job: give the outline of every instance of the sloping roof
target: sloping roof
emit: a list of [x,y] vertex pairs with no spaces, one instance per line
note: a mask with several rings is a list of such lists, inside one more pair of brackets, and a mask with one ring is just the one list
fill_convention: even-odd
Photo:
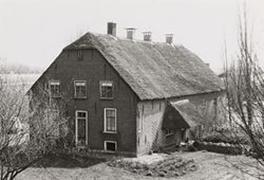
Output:
[[180,114],[185,121],[189,126],[190,127],[195,127],[195,126],[203,124],[205,122],[206,122],[199,112],[197,110],[195,106],[187,100],[180,100],[182,101],[177,101],[175,102],[171,101],[170,103]]
[[98,50],[128,84],[141,100],[156,99],[168,98],[173,97],[218,91],[222,90],[221,82],[217,76],[213,72],[201,59],[183,46],[177,46],[165,43],[159,43],[140,41],[135,41],[126,39],[122,39],[108,35],[97,34],[91,33],[87,33],[79,39],[68,46],[64,49],[77,49],[94,48]]

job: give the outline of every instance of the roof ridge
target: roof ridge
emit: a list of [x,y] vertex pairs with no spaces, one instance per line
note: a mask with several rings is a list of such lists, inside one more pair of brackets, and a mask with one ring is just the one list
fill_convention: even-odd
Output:
[[112,36],[114,35],[100,33],[88,31],[89,32],[87,32],[82,36],[86,36],[87,34],[91,34],[97,37],[99,36],[99,37],[101,36],[110,37],[115,40],[121,40],[131,42],[142,43],[151,44],[153,45],[158,44],[167,45],[173,47],[185,47],[181,44],[176,44],[174,43],[170,44],[165,42],[155,41],[145,41],[141,39],[128,39],[124,37]]

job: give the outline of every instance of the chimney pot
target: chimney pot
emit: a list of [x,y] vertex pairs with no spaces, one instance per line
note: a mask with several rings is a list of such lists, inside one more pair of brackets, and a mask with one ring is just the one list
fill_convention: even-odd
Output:
[[108,22],[107,25],[107,34],[114,36],[116,36],[116,30],[117,24],[113,22]]
[[171,44],[173,43],[173,34],[165,34],[166,39],[166,43]]
[[152,33],[150,32],[143,32],[143,40],[146,41],[151,41],[151,37]]
[[133,40],[134,39],[135,31],[137,29],[133,28],[126,28],[127,32],[127,39]]

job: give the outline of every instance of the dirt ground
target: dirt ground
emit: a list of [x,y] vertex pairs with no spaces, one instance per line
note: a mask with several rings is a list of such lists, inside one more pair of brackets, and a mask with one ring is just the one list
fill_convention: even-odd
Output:
[[[196,152],[181,153],[177,152],[172,155],[178,156],[189,159],[193,159],[198,165],[198,170],[177,178],[171,178],[169,179],[188,180],[243,180],[264,179],[264,170],[257,167],[257,162],[253,159],[242,155],[236,156],[232,156],[208,152],[206,151],[200,151]],[[67,165],[66,161],[61,164],[56,164],[54,159],[54,165],[47,168],[32,167],[28,169],[17,177],[18,180],[34,180],[38,179],[43,180],[80,180],[84,179],[99,180],[128,180],[141,179],[145,180],[156,179],[167,179],[165,178],[154,178],[150,177],[142,176],[117,168],[110,167],[106,165],[106,162],[100,161],[95,161],[92,163],[87,162],[86,166],[79,167],[77,164]],[[89,161],[88,159],[84,161]]]

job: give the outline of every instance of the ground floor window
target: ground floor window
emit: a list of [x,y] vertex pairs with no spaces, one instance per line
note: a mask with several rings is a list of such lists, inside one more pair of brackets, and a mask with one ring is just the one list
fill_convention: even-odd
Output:
[[75,125],[76,141],[76,145],[79,146],[84,146],[88,144],[88,112],[86,111],[76,111],[76,120]]
[[114,108],[104,108],[104,132],[111,133],[116,133],[117,129],[117,121],[116,123],[117,116],[117,112],[116,114],[117,110]]
[[165,135],[168,136],[169,136],[173,134],[173,130],[169,129],[164,129]]
[[107,151],[113,152],[117,150],[117,142],[115,141],[104,141],[104,150]]
[[44,118],[46,126],[51,132],[52,135],[58,137],[60,132],[59,128],[60,126],[60,114],[59,110],[55,109],[47,108],[45,111],[45,118]]

